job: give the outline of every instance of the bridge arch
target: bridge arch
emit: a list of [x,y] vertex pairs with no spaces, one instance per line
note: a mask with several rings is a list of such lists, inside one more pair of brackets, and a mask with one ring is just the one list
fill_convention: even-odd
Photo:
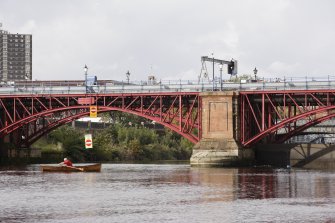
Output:
[[[89,111],[87,111],[77,114],[58,120],[55,122],[50,124],[26,137],[24,137],[30,140],[24,143],[27,145],[30,145],[43,135],[60,126],[66,124],[82,117],[89,116]],[[129,114],[133,114],[153,121],[164,126],[181,135],[190,141],[194,143],[195,143],[194,138],[189,134],[179,131],[179,129],[173,125],[172,125],[168,123],[161,122],[158,118],[146,115],[139,114],[135,112],[129,111],[124,111],[120,109],[105,107],[100,107],[98,112],[101,113],[112,111],[121,111]],[[71,110],[71,108],[68,109]],[[33,119],[32,122],[34,121]]]
[[332,107],[327,107],[318,109],[298,115],[294,117],[285,120],[269,128],[255,136],[245,143],[247,145],[252,144],[250,143],[255,143],[266,137],[267,135],[272,133],[280,129],[293,123],[293,124],[300,120],[306,120],[306,118],[309,118],[307,123],[305,123],[305,124],[295,128],[288,133],[283,135],[285,136],[280,139],[281,140],[276,140],[275,143],[282,143],[292,137],[298,133],[303,131],[308,128],[319,123],[327,120],[335,116],[335,114],[328,115],[325,117],[321,117],[314,119],[310,118],[314,115],[321,114],[326,111],[333,110],[335,109],[335,106],[330,106]]
[[319,124],[326,121],[331,119],[335,117],[335,114],[330,114],[323,117],[318,118],[312,121],[308,122],[305,124],[300,126],[292,131],[288,134],[286,134],[282,137],[277,140],[277,143],[282,143],[289,139],[290,138],[297,135],[307,129],[311,127]]
[[[61,125],[65,124],[81,117],[89,115],[89,110],[90,106],[97,106],[98,112],[119,111],[128,113],[143,117],[163,125],[178,133],[192,142],[195,143],[200,140],[201,133],[200,99],[197,93],[173,93],[169,94],[124,94],[102,95],[91,95],[87,96],[79,95],[67,95],[49,96],[40,95],[0,98],[0,114],[1,118],[0,129],[0,133],[2,137],[11,134],[16,135],[16,140],[18,144],[28,146],[44,134]],[[83,100],[86,104],[81,103]]]
[[[334,90],[311,90],[307,91],[282,91],[260,92],[255,92],[252,95],[250,91],[245,96],[242,92],[241,101],[241,127],[242,131],[241,136],[242,145],[247,146],[253,145],[263,140],[267,143],[282,143],[294,136],[302,132],[308,128],[335,117],[335,94]],[[243,131],[247,125],[247,129],[244,133]]]

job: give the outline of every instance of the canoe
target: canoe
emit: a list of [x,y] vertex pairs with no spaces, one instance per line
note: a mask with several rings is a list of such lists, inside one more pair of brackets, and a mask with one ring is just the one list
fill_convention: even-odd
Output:
[[81,165],[73,166],[65,166],[57,164],[47,165],[48,164],[40,165],[42,171],[53,172],[100,172],[101,170],[101,163],[98,163],[94,164]]

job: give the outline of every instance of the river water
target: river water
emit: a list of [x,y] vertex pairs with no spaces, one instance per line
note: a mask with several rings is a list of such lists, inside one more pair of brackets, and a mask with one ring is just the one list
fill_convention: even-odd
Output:
[[81,222],[180,222],[289,222],[335,222],[335,172],[294,169],[246,168],[195,168],[185,165],[109,164],[103,164],[101,173],[42,173],[37,164],[19,168],[0,167],[0,222]]

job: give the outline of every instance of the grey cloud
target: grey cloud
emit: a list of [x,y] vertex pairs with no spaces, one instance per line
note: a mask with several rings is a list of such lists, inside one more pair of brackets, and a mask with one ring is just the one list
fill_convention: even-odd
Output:
[[334,12],[335,6],[334,1],[270,0],[245,0],[229,1],[211,0],[207,1],[147,0],[132,1],[128,0],[111,1],[71,0],[53,0],[49,1],[37,0],[26,1],[22,0],[1,0],[0,5],[0,20],[3,24],[3,28],[13,32],[33,33],[33,79],[83,79],[83,65],[88,64],[90,73],[98,75],[98,79],[110,79],[125,80],[127,70],[131,71],[131,79],[144,80],[152,71],[158,79],[171,78],[197,79],[201,67],[200,57],[214,52],[215,57],[228,60],[232,58],[239,60],[239,74],[251,74],[256,65],[260,75],[266,76],[291,75],[326,75],[334,73],[335,44],[333,40],[335,36]]

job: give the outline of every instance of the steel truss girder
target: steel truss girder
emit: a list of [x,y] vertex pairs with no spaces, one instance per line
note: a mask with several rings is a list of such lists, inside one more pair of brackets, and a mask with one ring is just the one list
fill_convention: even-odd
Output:
[[284,90],[280,91],[248,91],[240,92],[240,141],[243,146],[251,146],[262,141],[265,143],[281,143],[298,134],[310,127],[334,117],[335,109],[335,90]]
[[[19,146],[29,146],[40,137],[47,132],[62,125],[89,114],[89,106],[94,105],[98,106],[98,112],[119,111],[129,113],[147,118],[165,126],[180,134],[194,143],[198,142],[201,137],[201,99],[198,93],[189,93],[178,92],[174,93],[160,93],[128,94],[92,94],[86,95],[80,94],[58,95],[28,95],[0,96],[0,137],[13,133],[21,136],[16,138],[15,143]],[[90,102],[94,100],[94,104],[80,104],[83,98]]]

